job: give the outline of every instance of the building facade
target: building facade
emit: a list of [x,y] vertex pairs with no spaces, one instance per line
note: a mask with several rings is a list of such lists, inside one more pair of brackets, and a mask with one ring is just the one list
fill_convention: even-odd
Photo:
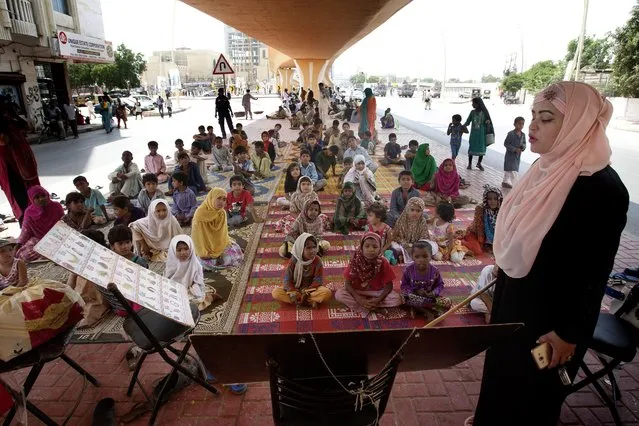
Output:
[[227,57],[235,72],[232,78],[236,86],[244,87],[248,87],[267,83],[270,79],[268,51],[268,47],[263,43],[225,24],[225,41]]
[[199,83],[210,82],[216,79],[212,75],[214,64],[221,53],[210,50],[191,49],[184,47],[172,51],[156,51],[147,58],[147,68],[142,77],[143,86],[159,86],[158,81],[161,82],[168,79],[173,70],[177,70],[179,74],[181,85],[186,86],[193,83]]
[[25,116],[35,131],[42,127],[45,117],[45,106],[50,102],[63,103],[71,98],[67,64],[75,62],[113,62],[113,47],[104,40],[104,29],[101,4],[100,0],[0,0],[0,94],[10,96],[20,114]]

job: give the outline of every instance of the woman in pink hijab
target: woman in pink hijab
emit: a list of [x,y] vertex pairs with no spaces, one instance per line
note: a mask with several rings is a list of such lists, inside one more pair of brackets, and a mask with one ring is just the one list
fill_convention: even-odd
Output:
[[[566,390],[559,377],[558,367],[563,366],[573,380],[598,320],[601,301],[625,225],[629,199],[628,191],[610,164],[611,151],[605,130],[612,113],[612,105],[589,85],[577,82],[561,82],[549,86],[535,97],[529,131],[531,150],[541,156],[505,198],[497,219],[493,246],[498,272],[490,323],[525,323],[525,328],[487,351],[480,395],[474,418],[465,422],[474,426],[517,425],[555,426],[558,421]],[[531,349],[544,342],[549,343],[553,353],[548,369],[538,370],[531,356]]]
[[26,208],[21,233],[17,241],[19,248],[15,256],[26,262],[37,260],[42,258],[33,248],[64,215],[64,211],[61,204],[50,199],[50,194],[42,187],[37,185],[29,188],[27,194],[31,204]]

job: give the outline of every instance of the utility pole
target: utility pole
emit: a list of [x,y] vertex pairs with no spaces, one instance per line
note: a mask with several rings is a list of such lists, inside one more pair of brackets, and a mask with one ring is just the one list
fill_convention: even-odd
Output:
[[579,74],[580,72],[582,55],[585,36],[586,31],[587,17],[589,5],[589,0],[584,0],[583,16],[582,21],[582,26],[577,48],[576,57],[576,64],[575,75],[574,80],[579,80]]

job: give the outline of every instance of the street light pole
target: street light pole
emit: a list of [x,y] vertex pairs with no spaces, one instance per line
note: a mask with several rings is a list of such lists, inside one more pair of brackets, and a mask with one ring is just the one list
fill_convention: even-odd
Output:
[[575,76],[574,80],[579,80],[579,75],[581,66],[581,62],[583,50],[585,35],[586,31],[587,17],[589,5],[589,0],[584,0],[584,5],[582,23],[581,31],[578,43],[576,55],[576,63]]

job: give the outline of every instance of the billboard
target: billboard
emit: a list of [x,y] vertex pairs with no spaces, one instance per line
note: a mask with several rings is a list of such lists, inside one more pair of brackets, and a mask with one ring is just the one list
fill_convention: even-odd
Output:
[[107,41],[95,38],[64,31],[58,31],[57,35],[59,51],[59,55],[62,57],[79,61],[109,63],[114,62],[114,55],[112,43]]

